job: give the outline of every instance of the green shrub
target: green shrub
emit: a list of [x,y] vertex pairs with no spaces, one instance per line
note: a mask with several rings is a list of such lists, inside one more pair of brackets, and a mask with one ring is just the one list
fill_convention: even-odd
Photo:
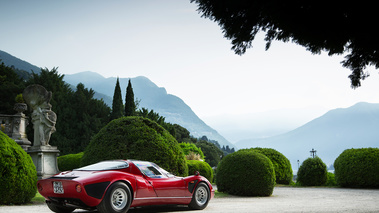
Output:
[[208,163],[204,162],[205,161],[191,160],[187,160],[188,170],[188,174],[191,175],[192,175],[197,171],[211,182],[213,181],[213,170]]
[[335,178],[335,174],[330,172],[328,172],[327,175],[327,181],[325,185],[328,186],[337,186],[337,184]]
[[16,103],[24,103],[23,95],[22,94],[18,94],[15,99]]
[[189,143],[183,142],[178,144],[180,145],[180,146],[186,156],[189,155],[190,155],[191,152],[197,154],[199,154],[201,159],[204,159],[204,155],[201,149],[202,148],[197,147],[194,143]]
[[186,176],[188,173],[188,169],[183,152],[175,138],[166,130],[155,122],[143,117],[128,116],[113,120],[99,131],[91,140],[84,152],[81,162],[81,166],[84,166],[104,160],[117,159],[131,159],[151,161],[174,174],[181,176]]
[[343,187],[373,188],[379,188],[379,148],[362,148],[360,149],[348,149],[341,153],[334,163],[335,173],[337,184]]
[[60,156],[57,159],[59,171],[67,171],[75,169],[80,167],[80,165],[81,159],[84,153],[85,152],[81,152],[76,154],[71,154]]
[[217,176],[216,183],[219,191],[235,195],[248,196],[269,196],[272,194],[275,184],[275,173],[273,165],[270,159],[264,155],[250,150],[240,150],[224,157],[217,167]]
[[7,135],[0,131],[0,204],[20,204],[30,202],[35,195],[37,191],[36,187],[37,179],[37,174],[36,169],[31,158],[14,140],[10,139]]
[[199,154],[192,152],[189,153],[189,154],[185,156],[186,158],[186,160],[196,160],[201,161],[203,160]]
[[325,163],[318,157],[314,157],[316,158],[309,158],[304,161],[301,165],[298,171],[297,176],[297,182],[299,185],[306,186],[318,186],[325,185],[325,184],[327,180],[327,169]]
[[221,156],[223,156],[223,152],[213,143],[206,141],[202,140],[195,143],[195,145],[201,149],[204,154],[205,158],[205,161],[212,167],[217,167],[217,166],[221,159]]
[[276,179],[276,183],[281,184],[290,184],[292,181],[293,176],[293,172],[292,167],[289,160],[281,153],[274,149],[268,148],[251,148],[250,150],[259,152],[259,153],[263,154],[269,158],[273,164],[275,171]]

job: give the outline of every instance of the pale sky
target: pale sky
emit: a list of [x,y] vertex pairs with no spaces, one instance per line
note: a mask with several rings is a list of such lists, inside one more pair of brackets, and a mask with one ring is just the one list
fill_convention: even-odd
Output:
[[351,71],[341,67],[342,56],[313,55],[300,46],[292,43],[273,42],[269,50],[265,52],[265,43],[261,34],[253,43],[254,47],[242,56],[235,55],[231,48],[230,40],[225,39],[218,24],[208,19],[201,18],[196,9],[196,5],[187,0],[118,0],[112,1],[82,0],[49,1],[23,0],[0,0],[0,49],[37,66],[50,68],[59,67],[58,72],[62,74],[70,74],[86,71],[94,71],[106,77],[128,77],[145,76],[160,87],[165,87],[168,92],[183,99],[199,117],[207,122],[208,117],[221,116],[228,114],[245,114],[285,108],[302,108],[312,106],[324,107],[330,109],[350,106],[361,101],[379,103],[379,74],[373,67],[369,68],[371,75],[368,79],[362,82],[362,87],[355,90],[351,89],[348,77]]

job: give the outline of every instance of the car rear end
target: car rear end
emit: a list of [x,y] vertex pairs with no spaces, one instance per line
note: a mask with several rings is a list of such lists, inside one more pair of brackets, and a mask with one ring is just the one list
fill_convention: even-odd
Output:
[[37,187],[40,194],[46,198],[47,202],[53,202],[58,205],[67,206],[78,208],[82,208],[86,209],[96,207],[101,201],[102,195],[109,183],[86,184],[83,181],[84,178],[80,176],[84,174],[78,174],[79,172],[70,172],[66,173],[61,173],[55,176],[45,179],[37,181]]

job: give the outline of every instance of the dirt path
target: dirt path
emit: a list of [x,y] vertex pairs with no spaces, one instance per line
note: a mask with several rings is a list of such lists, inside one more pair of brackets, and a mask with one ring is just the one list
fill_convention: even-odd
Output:
[[[316,212],[349,212],[353,213],[360,212],[379,212],[379,190],[350,189],[330,188],[304,188],[282,187],[275,187],[272,197],[236,197],[234,196],[222,198],[216,198],[210,201],[209,206],[204,210],[195,212],[231,212],[236,213],[247,212],[251,213],[258,212]],[[52,213],[47,207],[47,205],[38,205],[14,206],[0,206],[0,213]],[[180,206],[168,207],[153,207],[133,209],[128,212],[133,213],[158,212],[194,212],[189,210],[185,207]],[[77,210],[74,212],[89,212],[82,210]]]

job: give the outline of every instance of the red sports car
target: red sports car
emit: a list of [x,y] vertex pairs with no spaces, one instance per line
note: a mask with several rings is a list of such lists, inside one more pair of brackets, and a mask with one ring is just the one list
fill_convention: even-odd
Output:
[[37,183],[39,193],[46,198],[46,202],[51,211],[62,213],[73,212],[76,208],[92,210],[97,208],[99,212],[108,213],[116,213],[127,212],[130,207],[144,206],[149,205],[165,205],[169,204],[186,205],[193,209],[203,209],[207,206],[210,199],[214,197],[214,189],[208,180],[198,174],[186,177],[177,177],[173,175],[151,162],[134,160],[114,160],[110,161],[104,161],[84,167],[76,169],[72,171],[62,172],[49,178],[40,180]]

